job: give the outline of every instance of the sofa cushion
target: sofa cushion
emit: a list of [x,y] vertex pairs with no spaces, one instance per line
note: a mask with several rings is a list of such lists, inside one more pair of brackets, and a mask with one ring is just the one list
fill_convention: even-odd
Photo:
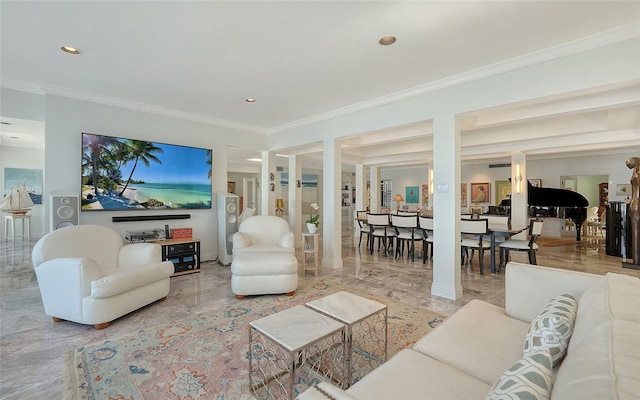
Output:
[[277,275],[287,275],[297,273],[298,267],[298,262],[294,254],[288,252],[284,252],[264,250],[265,251],[256,251],[242,252],[234,257],[231,266],[231,271],[233,275],[238,276]]
[[552,387],[552,358],[549,348],[542,348],[530,352],[514,363],[498,380],[491,389],[486,398],[487,400],[510,399],[530,399],[549,400]]
[[442,399],[452,400],[459,399],[484,399],[491,386],[452,367],[411,349],[404,349],[349,388],[346,392],[359,399],[366,400],[383,400],[400,399],[407,400]]
[[603,279],[586,291],[579,300],[578,312],[571,341],[566,356],[558,370],[552,394],[553,399],[616,399],[637,398],[640,388],[640,348],[638,344],[640,339],[640,279],[629,276],[609,273]]
[[577,301],[571,293],[567,293],[552,298],[533,320],[524,341],[524,346],[523,350],[524,354],[544,348],[549,348],[554,365],[562,359],[566,353],[573,330],[577,309]]
[[160,280],[169,278],[174,272],[174,267],[171,262],[167,261],[158,263],[141,266],[117,269],[117,272],[95,281],[91,282],[91,297],[96,298],[107,298]]
[[513,318],[507,317],[503,308],[477,300],[472,300],[430,333],[422,338],[415,344],[414,349],[430,356],[442,362],[460,370],[489,385],[493,385],[503,372],[522,356],[522,343],[530,324]]

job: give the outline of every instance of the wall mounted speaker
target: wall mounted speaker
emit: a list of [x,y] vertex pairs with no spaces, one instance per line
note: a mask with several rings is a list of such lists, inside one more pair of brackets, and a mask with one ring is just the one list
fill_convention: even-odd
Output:
[[74,194],[54,193],[50,193],[50,200],[51,207],[50,218],[51,223],[50,227],[51,231],[68,226],[79,225],[79,219],[80,203],[79,196]]
[[230,193],[218,194],[218,260],[223,265],[230,265],[232,260],[233,248],[232,238],[234,233],[238,232],[238,220],[239,196]]

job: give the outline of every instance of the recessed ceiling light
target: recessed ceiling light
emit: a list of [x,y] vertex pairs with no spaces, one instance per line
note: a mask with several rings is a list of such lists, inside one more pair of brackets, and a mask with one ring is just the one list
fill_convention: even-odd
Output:
[[14,139],[19,140],[20,138],[21,137],[14,136],[10,136],[10,139]]
[[5,125],[11,125],[11,123],[2,121],[0,121],[0,124]]
[[387,36],[385,36],[380,39],[379,42],[382,45],[390,45],[396,42],[396,37],[391,35]]
[[81,51],[80,50],[70,46],[63,46],[62,45],[61,50],[67,53],[77,55],[81,53]]
[[244,100],[247,102],[250,103],[254,103],[257,101],[253,98],[248,98]]

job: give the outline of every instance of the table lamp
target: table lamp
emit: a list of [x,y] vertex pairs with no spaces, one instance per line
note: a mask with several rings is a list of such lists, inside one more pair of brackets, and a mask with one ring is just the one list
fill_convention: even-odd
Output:
[[277,216],[279,217],[283,217],[283,211],[284,207],[283,200],[282,198],[278,198],[277,200],[276,198],[276,209],[275,211]]
[[401,209],[400,208],[400,202],[405,200],[401,194],[396,194],[394,198],[393,197],[393,201],[395,201],[397,205],[397,210]]

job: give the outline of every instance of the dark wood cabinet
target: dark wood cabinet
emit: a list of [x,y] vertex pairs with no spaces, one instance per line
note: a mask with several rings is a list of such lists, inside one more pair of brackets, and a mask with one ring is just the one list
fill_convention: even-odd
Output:
[[626,258],[630,258],[631,254],[631,222],[628,212],[629,204],[622,202],[611,202],[607,205],[606,214],[606,254]]

